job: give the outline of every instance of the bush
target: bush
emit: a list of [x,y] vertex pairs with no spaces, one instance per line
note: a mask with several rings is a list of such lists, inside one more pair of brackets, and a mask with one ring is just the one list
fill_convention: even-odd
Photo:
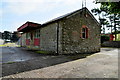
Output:
[[107,35],[101,35],[101,43],[106,42],[104,41],[109,41],[110,37]]

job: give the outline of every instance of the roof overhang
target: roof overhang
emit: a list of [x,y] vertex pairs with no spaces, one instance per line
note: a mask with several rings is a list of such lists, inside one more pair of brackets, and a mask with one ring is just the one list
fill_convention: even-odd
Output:
[[34,30],[38,28],[39,28],[40,24],[31,22],[27,22],[21,26],[16,30],[19,32],[28,32],[32,30]]

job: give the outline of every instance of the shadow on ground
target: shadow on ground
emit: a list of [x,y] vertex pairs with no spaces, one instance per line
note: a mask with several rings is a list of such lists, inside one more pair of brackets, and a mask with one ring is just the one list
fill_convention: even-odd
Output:
[[85,58],[88,56],[93,55],[91,54],[83,54],[69,55],[52,55],[42,54],[44,55],[40,54],[40,56],[33,59],[27,60],[28,61],[15,62],[3,63],[2,66],[2,76],[7,76],[13,74],[20,73],[21,72],[33,70],[42,68],[55,65],[58,64],[59,64],[75,60]]

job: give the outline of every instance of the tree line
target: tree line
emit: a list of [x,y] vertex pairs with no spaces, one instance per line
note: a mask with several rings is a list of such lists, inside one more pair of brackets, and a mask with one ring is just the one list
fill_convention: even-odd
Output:
[[17,32],[12,32],[14,33],[7,31],[3,31],[5,32],[1,33],[1,39],[5,40],[5,42],[17,42],[19,38],[19,35],[21,35]]

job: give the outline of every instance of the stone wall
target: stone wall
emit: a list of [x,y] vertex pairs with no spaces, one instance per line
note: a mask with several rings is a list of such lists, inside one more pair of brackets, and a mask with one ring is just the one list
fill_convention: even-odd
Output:
[[[62,49],[61,54],[78,53],[87,53],[96,52],[100,51],[100,26],[97,25],[93,18],[91,18],[91,17],[88,13],[86,18],[82,12],[82,14],[79,12],[75,13],[73,15],[69,16],[60,22],[63,22],[61,23],[62,27],[61,25],[62,29],[62,34],[61,38],[62,36],[61,40],[62,39],[61,43],[62,45]],[[89,37],[87,39],[83,39],[80,37],[81,33],[81,31],[82,25],[86,25],[88,27],[89,31],[88,30]]]
[[24,33],[23,35],[22,33],[21,42],[21,46],[26,46],[26,33]]
[[107,42],[103,42],[101,46],[104,47],[111,47],[120,48],[120,41],[105,41]]
[[41,28],[40,31],[40,48],[41,50],[50,51],[57,52],[57,28],[58,24],[56,23],[52,23],[54,24],[50,24],[46,26]]
[[62,31],[64,22],[62,20],[58,22],[58,24],[59,28],[58,26],[59,30],[58,35],[59,33],[58,40],[58,53],[61,54],[63,53],[62,48]]

